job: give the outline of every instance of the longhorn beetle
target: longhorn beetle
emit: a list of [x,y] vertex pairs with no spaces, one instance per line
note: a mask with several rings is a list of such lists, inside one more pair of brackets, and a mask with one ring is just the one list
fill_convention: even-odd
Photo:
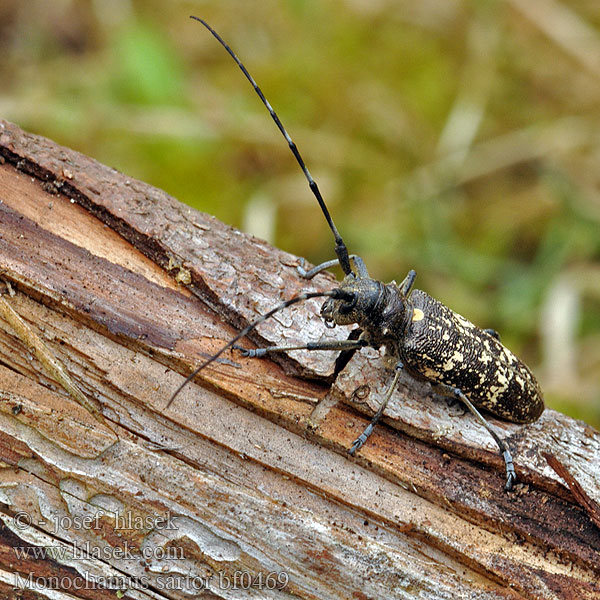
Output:
[[[279,118],[248,71],[225,41],[204,20],[191,16],[206,27],[233,59],[251,84],[287,142],[291,151],[299,164],[334,236],[336,258],[305,272],[302,262],[297,268],[300,276],[310,279],[323,270],[339,263],[345,275],[339,287],[327,292],[304,293],[291,298],[255,320],[190,374],[169,400],[168,407],[185,385],[230,347],[239,350],[247,357],[263,357],[270,353],[299,349],[340,351],[345,365],[356,350],[365,347],[384,348],[387,362],[394,366],[394,375],[381,405],[364,431],[354,442],[349,451],[352,456],[364,444],[382,415],[403,369],[416,378],[438,384],[444,392],[463,402],[495,440],[506,467],[506,490],[510,490],[516,478],[512,457],[506,444],[495,432],[476,407],[482,408],[499,417],[515,423],[528,423],[537,420],[545,408],[540,386],[528,367],[500,343],[497,331],[479,328],[424,292],[412,287],[417,273],[411,269],[400,285],[393,281],[387,284],[370,278],[363,260],[358,256],[350,254],[332,219],[318,187],[309,172],[296,146],[283,126]],[[321,308],[321,315],[327,326],[357,324],[348,339],[326,343],[310,342],[304,345],[285,347],[272,346],[249,351],[235,344],[261,323],[282,309],[313,297],[327,297]]]

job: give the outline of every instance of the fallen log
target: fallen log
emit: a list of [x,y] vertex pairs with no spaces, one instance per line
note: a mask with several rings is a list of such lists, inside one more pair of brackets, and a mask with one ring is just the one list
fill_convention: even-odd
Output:
[[[297,351],[273,360],[249,360],[229,352],[206,369],[166,408],[170,396],[191,370],[255,317],[298,292],[333,288],[334,278],[324,273],[307,283],[296,276],[297,258],[178,203],[165,193],[68,149],[0,120],[0,410],[1,486],[0,593],[9,598],[14,588],[31,588],[44,597],[53,586],[80,598],[115,598],[115,590],[134,598],[185,598],[203,591],[219,598],[597,598],[600,594],[600,530],[543,455],[557,458],[593,505],[600,499],[600,434],[587,425],[548,409],[535,424],[521,426],[490,419],[508,442],[516,462],[519,483],[511,494],[503,491],[503,465],[492,440],[472,417],[452,409],[427,386],[404,377],[385,414],[385,420],[354,459],[346,451],[373,413],[391,378],[376,351],[361,351],[332,382],[334,359],[330,353]],[[289,344],[324,338],[317,300],[296,305],[260,326],[250,340],[257,344]],[[348,331],[324,330],[340,340]]]

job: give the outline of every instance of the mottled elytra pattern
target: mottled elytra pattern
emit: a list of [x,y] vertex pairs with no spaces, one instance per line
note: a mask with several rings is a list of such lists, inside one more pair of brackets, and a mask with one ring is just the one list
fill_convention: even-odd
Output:
[[400,355],[409,370],[429,380],[460,388],[474,404],[502,418],[519,423],[533,422],[540,416],[544,408],[540,387],[528,367],[496,339],[421,290],[414,290],[410,296],[410,301],[413,307],[413,316],[400,346]]

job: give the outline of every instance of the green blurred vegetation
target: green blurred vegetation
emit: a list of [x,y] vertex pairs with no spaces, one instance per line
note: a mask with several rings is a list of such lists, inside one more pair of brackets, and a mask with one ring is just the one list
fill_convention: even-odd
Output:
[[403,0],[358,0],[136,1],[4,1],[0,6],[0,115],[164,189],[181,200],[238,227],[251,222],[276,245],[316,263],[333,256],[333,240],[299,170],[272,121],[233,62],[199,24],[188,20],[189,13],[204,17],[229,41],[258,81],[303,153],[351,250],[363,256],[373,275],[384,280],[401,279],[410,267],[417,269],[419,286],[480,325],[500,330],[504,342],[533,366],[545,390],[548,404],[599,426],[600,415],[600,5],[587,1],[534,0],[415,2]]

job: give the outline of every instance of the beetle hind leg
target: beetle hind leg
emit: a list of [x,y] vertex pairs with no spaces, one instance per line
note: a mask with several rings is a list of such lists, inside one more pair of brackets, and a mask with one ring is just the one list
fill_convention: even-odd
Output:
[[487,329],[483,329],[484,332],[493,337],[499,341],[500,341],[500,335],[496,330],[489,328],[485,328]]
[[505,490],[510,491],[517,479],[512,457],[507,445],[496,433],[477,409],[459,388],[455,388],[451,390],[455,396],[464,403],[477,419],[486,429],[491,435],[498,446],[506,468],[506,477]]

